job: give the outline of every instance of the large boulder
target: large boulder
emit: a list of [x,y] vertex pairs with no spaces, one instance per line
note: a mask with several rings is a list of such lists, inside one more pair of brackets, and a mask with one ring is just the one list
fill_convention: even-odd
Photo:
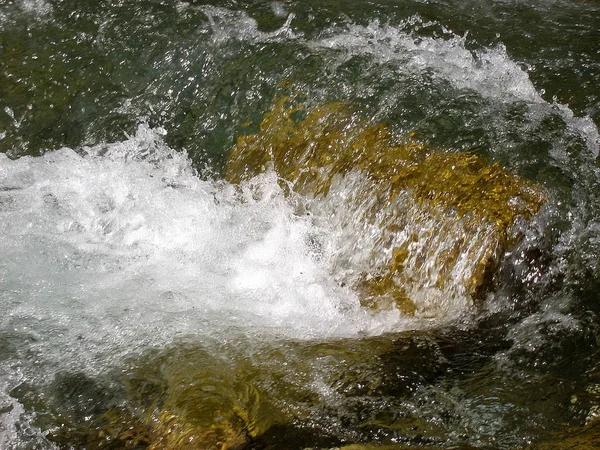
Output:
[[240,136],[230,151],[225,169],[225,177],[232,183],[246,182],[265,170],[273,169],[285,185],[305,198],[307,209],[317,217],[327,217],[327,222],[339,230],[353,228],[340,242],[338,266],[353,265],[351,269],[338,271],[339,282],[351,285],[360,294],[363,305],[376,308],[397,307],[406,313],[424,315],[439,315],[449,310],[448,299],[461,302],[467,307],[484,294],[503,253],[521,238],[523,226],[544,203],[545,194],[542,188],[505,170],[497,163],[490,164],[474,154],[452,152],[429,147],[410,138],[397,139],[383,123],[373,125],[342,103],[331,103],[306,111],[288,98],[281,98],[265,116],[258,132]]

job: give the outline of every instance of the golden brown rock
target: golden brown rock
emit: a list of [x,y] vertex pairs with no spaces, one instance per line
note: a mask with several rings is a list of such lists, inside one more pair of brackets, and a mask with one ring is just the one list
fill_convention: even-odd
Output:
[[135,407],[134,411],[110,409],[94,419],[91,432],[86,432],[85,447],[92,449],[107,448],[110,444],[130,448],[142,447],[152,450],[234,450],[244,448],[251,439],[263,433],[281,417],[248,376],[253,371],[242,361],[231,362],[209,354],[200,347],[183,347],[169,350],[159,356],[151,354],[141,361],[134,358],[132,363],[138,366],[128,377],[125,394]]
[[271,419],[273,415],[268,413],[268,405],[252,382],[239,375],[235,367],[196,348],[179,350],[177,359],[164,364],[160,374],[165,385],[161,394],[152,407],[147,409],[146,422],[151,431],[152,441],[149,449],[199,449],[232,450],[243,448],[250,438],[262,433],[272,424]]
[[309,209],[326,211],[342,229],[357,220],[363,224],[354,234],[368,233],[374,236],[369,253],[356,268],[359,275],[352,275],[341,281],[350,283],[361,296],[363,305],[378,308],[394,305],[404,312],[435,315],[446,311],[448,299],[462,299],[466,306],[483,294],[503,252],[520,238],[519,226],[539,210],[545,195],[541,188],[504,170],[496,163],[490,164],[471,153],[456,153],[430,148],[413,140],[397,141],[384,124],[372,125],[341,103],[326,104],[307,113],[288,98],[282,98],[265,114],[258,133],[240,136],[230,152],[225,171],[226,179],[233,183],[241,183],[270,168],[296,192],[309,199]]

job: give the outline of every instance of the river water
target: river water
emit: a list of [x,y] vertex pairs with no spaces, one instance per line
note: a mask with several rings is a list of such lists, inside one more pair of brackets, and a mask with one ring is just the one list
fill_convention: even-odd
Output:
[[[243,448],[247,449],[414,448],[565,448],[571,442],[592,449],[598,443],[600,406],[600,175],[598,165],[600,106],[600,3],[594,0],[334,1],[4,0],[0,5],[0,445],[1,449],[100,448]],[[239,135],[254,133],[278,96],[297,95],[308,106],[344,101],[370,123],[386,123],[394,136],[411,136],[429,147],[472,153],[542,187],[548,198],[539,212],[519,229],[523,238],[503,255],[485,298],[473,303],[460,296],[441,299],[435,314],[407,314],[395,308],[379,310],[362,307],[357,293],[342,281],[360,244],[340,256],[341,244],[361,242],[365,229],[349,220],[335,227],[326,218],[297,213],[299,199],[284,190],[272,170],[239,187],[226,182],[222,175],[227,153]],[[178,414],[205,434],[183,444],[160,432],[162,422],[176,430]],[[352,198],[351,185],[339,189]]]

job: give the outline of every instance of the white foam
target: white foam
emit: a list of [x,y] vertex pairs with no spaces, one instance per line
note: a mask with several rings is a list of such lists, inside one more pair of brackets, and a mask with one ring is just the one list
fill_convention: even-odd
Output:
[[52,17],[53,9],[52,5],[44,0],[17,0],[13,3],[18,9],[12,11],[8,10],[4,11],[0,11],[0,17],[1,21],[10,21],[15,19],[15,15],[29,14],[32,17],[38,20],[43,21],[50,19]]
[[36,442],[36,448],[43,448],[49,450],[58,448],[46,439],[43,432],[37,427],[32,425],[35,415],[25,411],[23,405],[7,394],[21,382],[25,381],[26,377],[20,372],[18,363],[12,362],[12,377],[0,376],[0,448],[4,450],[18,450],[24,448],[29,448],[32,441]]
[[357,55],[369,55],[379,64],[391,62],[396,63],[398,69],[417,73],[432,69],[438,76],[451,81],[458,89],[473,89],[485,96],[508,97],[533,102],[543,102],[542,98],[529,79],[528,75],[513,61],[509,58],[503,45],[498,45],[492,48],[473,52],[465,48],[465,38],[450,34],[444,38],[422,37],[415,36],[405,30],[406,23],[399,26],[389,26],[374,20],[366,26],[351,24],[343,31],[336,30],[329,33],[330,35],[309,44],[314,49],[331,49],[339,52],[338,58],[345,60]]
[[404,318],[395,310],[374,314],[361,309],[354,292],[339,286],[313,240],[324,234],[308,217],[298,217],[281,191],[273,174],[264,175],[239,189],[222,182],[199,180],[186,157],[163,145],[160,132],[142,125],[135,136],[121,143],[86,148],[79,152],[65,148],[38,158],[25,157],[14,161],[0,155],[0,254],[0,276],[3,280],[1,328],[37,338],[28,344],[38,354],[50,378],[54,368],[71,366],[88,371],[99,371],[122,356],[145,346],[161,346],[181,336],[264,336],[304,339],[365,335],[425,326],[422,321]]
[[[419,317],[443,317],[450,320],[473,310],[473,303],[466,289],[477,262],[483,258],[485,252],[495,240],[491,231],[483,225],[478,231],[466,230],[462,221],[450,219],[444,211],[425,210],[406,192],[398,194],[391,203],[383,206],[380,198],[372,193],[373,185],[359,171],[353,171],[348,174],[334,177],[327,195],[318,197],[307,203],[307,207],[315,214],[316,220],[322,221],[329,237],[325,254],[328,266],[338,281],[345,285],[360,285],[360,281],[387,271],[395,249],[407,248],[410,252],[403,264],[401,279],[402,287],[413,303]],[[462,254],[453,265],[443,256],[461,241],[466,233],[470,233],[470,242],[458,245]],[[452,268],[446,277],[439,272],[448,269],[450,264]],[[368,215],[377,210],[375,217]]]
[[[291,14],[287,15],[287,19],[283,25],[278,29],[272,32],[265,32],[259,31],[257,22],[244,11],[233,11],[226,8],[206,5],[199,7],[208,18],[212,31],[212,38],[214,43],[221,44],[237,40],[248,42],[270,42],[294,39],[298,38],[300,34],[293,33],[291,25],[295,15]],[[274,2],[273,7],[277,14],[285,14],[285,11]]]
[[17,4],[25,11],[30,12],[34,12],[41,15],[48,15],[52,13],[52,6],[43,0],[22,0]]
[[510,58],[504,45],[498,44],[490,48],[471,50],[465,46],[467,36],[458,36],[446,30],[443,37],[425,37],[416,35],[411,29],[430,26],[416,16],[395,26],[384,24],[375,19],[365,26],[351,23],[343,27],[336,27],[323,33],[323,37],[305,44],[314,51],[330,53],[332,67],[343,64],[355,56],[368,56],[376,64],[392,66],[399,75],[412,74],[433,73],[436,78],[448,81],[456,88],[476,91],[481,96],[505,102],[521,101],[536,105],[543,105],[549,113],[558,111],[567,124],[584,137],[593,156],[597,156],[600,141],[597,127],[589,117],[579,118],[565,105],[546,102],[531,81],[527,72],[516,62]]

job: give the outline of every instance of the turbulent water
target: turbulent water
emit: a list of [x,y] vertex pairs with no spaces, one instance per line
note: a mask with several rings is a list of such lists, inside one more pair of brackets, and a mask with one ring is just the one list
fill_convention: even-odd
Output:
[[[125,429],[142,428],[156,434],[161,415],[182,386],[203,385],[197,401],[199,429],[221,429],[223,404],[231,404],[246,433],[242,440],[219,438],[223,448],[298,449],[383,445],[392,448],[516,448],[597,444],[600,433],[600,298],[600,176],[598,165],[600,106],[600,4],[595,1],[302,1],[128,1],[8,0],[0,6],[0,448],[178,448],[169,442],[116,433],[111,442],[105,411],[118,411]],[[236,187],[221,176],[227,153],[239,135],[254,133],[278,96],[294,95],[310,108],[342,100],[371,124],[386,123],[397,138],[409,136],[428,146],[453,153],[472,152],[543,188],[548,201],[529,223],[520,224],[521,241],[503,255],[485,298],[475,303],[461,295],[436,296],[436,314],[408,314],[395,308],[379,310],[362,307],[358,294],[345,281],[371,237],[369,228],[348,218],[331,220],[340,204],[319,204],[320,215],[300,213],[307,199],[287,191],[272,170]],[[345,200],[352,199],[360,185],[345,178],[335,187]]]

